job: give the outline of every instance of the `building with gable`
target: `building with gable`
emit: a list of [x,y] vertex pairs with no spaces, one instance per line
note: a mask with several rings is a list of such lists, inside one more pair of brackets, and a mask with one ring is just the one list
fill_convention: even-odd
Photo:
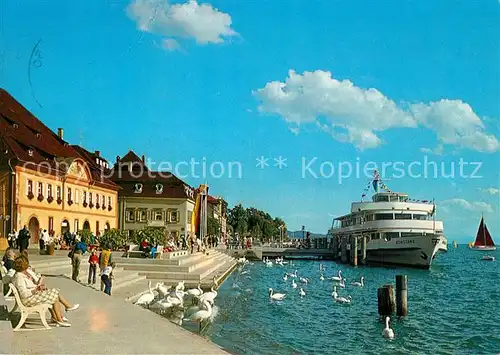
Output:
[[39,229],[46,229],[56,235],[88,228],[96,235],[110,228],[116,228],[118,224],[118,186],[108,178],[109,166],[105,159],[101,158],[99,152],[92,153],[79,146],[70,146],[63,138],[63,129],[59,129],[57,134],[52,131],[4,90],[0,89],[0,237],[4,238],[12,230],[19,230],[26,225],[30,231],[32,245],[38,241]]
[[117,157],[113,170],[112,180],[120,186],[119,199],[119,228],[130,234],[147,227],[153,227],[164,228],[176,238],[182,235],[187,235],[194,230],[192,223],[192,216],[195,204],[196,194],[195,189],[169,172],[152,171],[147,167],[144,155],[140,157],[130,150],[124,157]]

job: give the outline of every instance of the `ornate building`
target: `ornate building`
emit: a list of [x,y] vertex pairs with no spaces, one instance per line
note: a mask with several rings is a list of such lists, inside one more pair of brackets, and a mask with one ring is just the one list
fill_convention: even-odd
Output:
[[192,216],[196,197],[194,189],[171,173],[151,171],[146,165],[144,155],[141,159],[133,151],[129,151],[123,158],[117,157],[113,171],[112,180],[121,187],[119,194],[119,225],[121,229],[130,233],[148,227],[155,227],[164,228],[176,237],[193,231],[192,222]]
[[227,230],[227,203],[222,197],[218,197],[208,196],[208,216],[215,218],[219,222],[220,228],[220,235],[222,238],[226,236]]
[[89,229],[96,234],[110,228],[116,228],[118,224],[117,204],[119,187],[106,177],[106,171],[109,171],[106,160],[100,157],[99,152],[91,153],[81,147],[69,145],[63,138],[63,130],[58,128],[58,134],[54,133],[4,90],[0,89],[0,237],[4,237],[12,230],[20,230],[25,225],[30,229],[32,244],[38,241],[38,233],[40,228],[52,231],[57,235],[68,231],[73,232],[83,229]]

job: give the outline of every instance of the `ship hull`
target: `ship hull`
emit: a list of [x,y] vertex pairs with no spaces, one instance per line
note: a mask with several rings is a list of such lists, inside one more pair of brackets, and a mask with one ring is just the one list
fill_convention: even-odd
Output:
[[483,251],[494,251],[496,250],[496,246],[472,246],[470,247],[472,250]]
[[382,240],[376,240],[370,241],[367,245],[367,262],[373,265],[398,265],[426,269],[430,268],[433,260],[438,252],[443,252],[447,251],[447,241],[445,237],[441,236],[420,236],[422,237],[402,238],[396,238],[388,241]]

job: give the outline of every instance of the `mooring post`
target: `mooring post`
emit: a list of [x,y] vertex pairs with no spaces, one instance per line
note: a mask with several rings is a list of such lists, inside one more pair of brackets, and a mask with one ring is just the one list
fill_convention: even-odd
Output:
[[357,236],[353,236],[353,240],[352,251],[351,251],[353,256],[352,257],[352,264],[353,266],[357,266],[358,264],[358,240]]
[[333,255],[335,261],[338,257],[338,251],[337,238],[336,236],[332,238],[332,243]]
[[364,235],[361,239],[361,264],[366,264],[366,255],[367,237],[365,236]]
[[382,287],[378,288],[377,294],[378,298],[378,311],[379,315],[384,316],[391,316],[395,309],[394,290],[392,285],[385,285]]
[[341,237],[341,261],[342,263],[346,263],[347,261],[347,237],[343,236],[345,237]]
[[400,316],[407,316],[408,314],[407,303],[407,275],[397,275],[396,278],[396,295],[397,311],[397,315]]

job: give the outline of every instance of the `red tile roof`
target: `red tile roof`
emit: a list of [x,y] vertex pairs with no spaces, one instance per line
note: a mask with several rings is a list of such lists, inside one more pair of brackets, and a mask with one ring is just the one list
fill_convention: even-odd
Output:
[[[8,151],[7,155],[11,158],[15,158],[11,165],[21,165],[28,162],[41,166],[40,170],[55,175],[63,175],[65,173],[57,162],[62,159],[67,160],[71,160],[78,157],[82,157],[76,150],[46,126],[35,116],[24,107],[6,91],[0,88],[0,139],[2,148]],[[108,179],[99,180],[93,182],[104,187],[117,186]]]

